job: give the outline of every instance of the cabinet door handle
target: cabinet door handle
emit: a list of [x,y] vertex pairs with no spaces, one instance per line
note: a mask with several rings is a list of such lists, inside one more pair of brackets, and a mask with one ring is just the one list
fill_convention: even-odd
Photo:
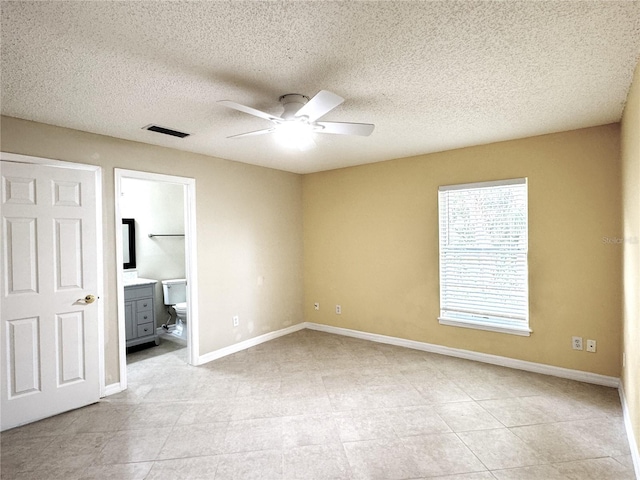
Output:
[[[148,307],[147,306],[146,302],[145,304],[143,304],[144,307]],[[146,317],[145,316],[145,318],[146,318]]]
[[148,317],[146,315],[142,318],[147,319]]

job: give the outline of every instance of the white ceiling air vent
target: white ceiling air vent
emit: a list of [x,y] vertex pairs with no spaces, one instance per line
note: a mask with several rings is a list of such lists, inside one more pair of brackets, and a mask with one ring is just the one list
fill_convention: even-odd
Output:
[[183,138],[190,136],[192,134],[182,132],[167,128],[152,124],[143,127],[143,129],[163,134],[176,137]]

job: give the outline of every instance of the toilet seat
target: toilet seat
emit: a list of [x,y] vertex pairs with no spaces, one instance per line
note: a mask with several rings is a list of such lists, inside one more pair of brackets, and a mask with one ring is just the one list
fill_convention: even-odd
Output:
[[187,304],[186,302],[182,302],[177,304],[176,305],[175,303],[174,308],[179,317],[185,317],[187,313]]

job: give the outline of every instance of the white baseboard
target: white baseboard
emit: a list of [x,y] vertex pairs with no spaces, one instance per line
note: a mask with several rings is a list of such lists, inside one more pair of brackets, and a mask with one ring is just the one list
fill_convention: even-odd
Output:
[[123,391],[123,389],[120,383],[118,382],[119,383],[115,383],[108,385],[106,385],[104,389],[104,393],[103,397],[108,396],[119,393]]
[[211,352],[204,355],[199,356],[195,365],[201,365],[228,355],[233,354],[268,341],[299,331],[305,328],[305,323],[300,323],[295,325],[279,330],[261,335]]
[[621,384],[619,388],[619,393],[622,406],[625,429],[626,429],[631,455],[633,465],[635,472],[636,478],[640,479],[640,454],[639,445],[635,436],[634,431],[629,412],[623,385]]
[[416,341],[365,332],[309,322],[305,322],[304,327],[309,329],[367,340],[375,342],[389,344],[434,353],[507,367],[527,371],[610,387],[616,388],[620,386],[619,378],[581,371],[499,356]]

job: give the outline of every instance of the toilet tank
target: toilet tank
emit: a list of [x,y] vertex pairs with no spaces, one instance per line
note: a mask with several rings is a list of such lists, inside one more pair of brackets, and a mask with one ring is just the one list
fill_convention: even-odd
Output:
[[186,279],[168,279],[162,281],[163,295],[165,305],[174,305],[180,303],[186,302]]

